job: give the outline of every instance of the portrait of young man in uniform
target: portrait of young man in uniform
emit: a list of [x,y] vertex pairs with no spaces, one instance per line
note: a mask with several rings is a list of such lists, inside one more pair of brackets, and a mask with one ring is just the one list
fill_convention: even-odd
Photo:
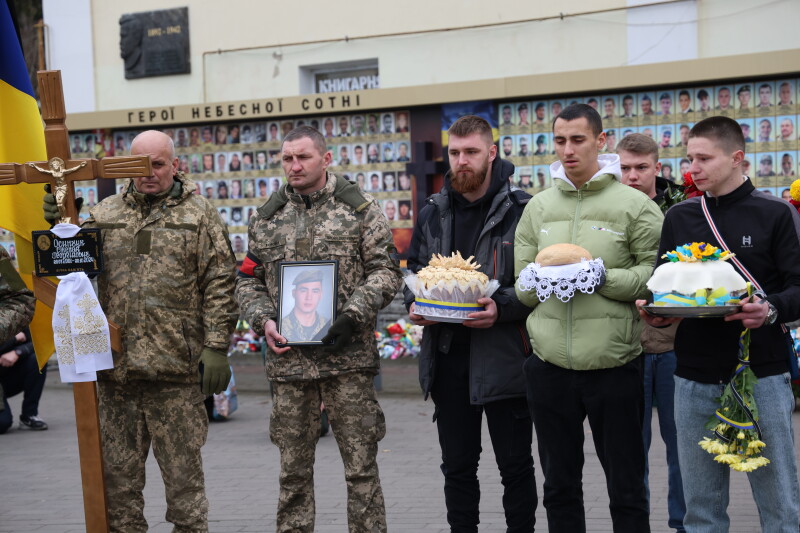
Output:
[[737,97],[739,101],[739,109],[747,109],[750,107],[751,91],[750,85],[741,85],[737,90]]
[[[288,269],[296,269],[301,270],[290,283],[291,289],[288,295],[284,296],[283,303],[289,311],[282,316],[279,331],[290,343],[305,342],[318,342],[326,334],[331,322],[332,311],[331,306],[330,290],[326,290],[323,268],[315,268],[306,266],[284,267],[284,273]],[[326,292],[328,293],[327,314],[320,309],[320,305]],[[288,285],[283,288],[288,289]]]

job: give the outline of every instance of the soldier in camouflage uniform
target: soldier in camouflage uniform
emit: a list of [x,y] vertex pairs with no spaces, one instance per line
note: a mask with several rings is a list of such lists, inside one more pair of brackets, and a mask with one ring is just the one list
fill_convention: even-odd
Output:
[[314,268],[301,273],[291,282],[294,287],[292,294],[295,304],[292,310],[281,319],[281,334],[290,341],[320,341],[327,331],[330,320],[317,311],[324,290],[322,285],[323,277],[322,271]]
[[[0,245],[0,345],[12,338],[29,324],[34,314],[35,299],[31,291],[27,289],[24,283],[16,270],[6,249]],[[3,398],[3,388],[0,384],[0,400]],[[5,409],[4,403],[0,401],[0,411]]]
[[[385,434],[385,418],[376,398],[373,379],[379,367],[374,332],[377,311],[391,301],[400,286],[400,271],[391,257],[394,247],[391,233],[376,201],[351,183],[326,171],[332,157],[321,134],[311,127],[298,127],[285,136],[282,147],[282,164],[288,182],[261,207],[249,223],[249,250],[237,280],[236,295],[243,313],[257,333],[266,335],[268,347],[267,373],[275,388],[269,435],[281,454],[280,492],[277,517],[277,532],[312,532],[314,528],[313,468],[315,447],[320,435],[320,401],[324,401],[344,464],[348,495],[349,532],[383,532],[387,530],[383,497],[376,460],[377,444]],[[337,317],[322,340],[324,346],[280,347],[275,344],[287,342],[276,330],[279,261],[338,260]]]
[[[13,337],[30,323],[34,313],[35,299],[31,291],[27,289],[15,268],[6,249],[0,246],[0,344]],[[0,398],[3,394],[0,390]]]
[[[226,354],[238,313],[233,294],[235,283],[235,261],[226,230],[214,206],[195,192],[195,184],[180,172],[172,140],[160,131],[146,131],[133,139],[131,154],[150,156],[154,175],[129,181],[122,192],[95,205],[83,227],[101,229],[105,269],[98,279],[99,300],[109,319],[122,328],[123,352],[114,354],[114,369],[98,372],[98,394],[111,532],[147,532],[144,508],[145,463],[151,444],[166,487],[167,510],[166,519],[174,524],[173,532],[207,532],[207,503],[200,449],[206,440],[208,419],[203,402],[205,396],[225,390],[231,375]],[[58,214],[50,194],[45,199],[46,219]],[[200,362],[203,366],[202,386],[198,375]]]

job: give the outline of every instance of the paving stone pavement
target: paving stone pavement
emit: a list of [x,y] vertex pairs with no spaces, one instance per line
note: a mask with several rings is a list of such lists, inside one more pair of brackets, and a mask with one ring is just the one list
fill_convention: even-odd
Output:
[[[0,533],[68,533],[85,531],[71,386],[58,383],[57,370],[49,374],[39,411],[51,428],[44,432],[13,430],[0,437]],[[208,497],[210,501],[210,532],[274,532],[278,484],[278,451],[268,440],[268,420],[272,402],[260,368],[250,362],[234,366],[240,390],[239,408],[229,421],[211,424],[207,444],[203,449]],[[380,399],[387,421],[387,434],[380,447],[379,462],[390,532],[447,532],[436,430],[431,421],[433,405],[423,401],[418,391],[414,361],[388,362],[383,371]],[[345,490],[342,465],[334,439],[326,435],[318,444],[315,475],[317,514],[316,531],[323,533],[347,532]],[[596,457],[587,425],[584,477],[587,532],[612,532],[603,472]],[[481,484],[481,532],[505,532],[499,477],[492,456],[490,439],[484,430],[483,459],[479,473]],[[652,532],[667,532],[665,451],[656,431],[650,455],[651,466]],[[756,510],[744,475],[734,474],[730,508],[733,533],[748,533],[760,531]],[[147,464],[146,514],[152,533],[171,532],[171,525],[165,521],[164,488],[157,465],[151,454]],[[537,531],[547,531],[544,508],[537,509]],[[10,400],[16,422],[21,400],[19,395]],[[797,441],[800,416],[797,412],[794,426]],[[542,480],[537,467],[537,483],[540,496]]]

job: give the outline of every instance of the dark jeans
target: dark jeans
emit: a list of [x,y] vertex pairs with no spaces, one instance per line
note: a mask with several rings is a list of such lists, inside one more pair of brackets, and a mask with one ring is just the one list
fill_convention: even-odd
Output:
[[644,484],[645,458],[641,440],[643,404],[642,361],[638,358],[618,368],[582,371],[565,369],[542,361],[534,354],[524,365],[528,389],[528,399],[538,439],[540,462],[545,476],[543,502],[547,512],[549,531],[553,533],[582,533],[586,532],[582,485],[584,432],[583,421],[588,417],[597,454],[605,473],[614,533],[646,533],[650,532],[648,506]]
[[524,397],[501,400],[482,405],[470,405],[469,388],[469,352],[451,350],[448,354],[438,353],[436,375],[431,393],[436,406],[436,421],[442,453],[441,469],[445,478],[444,488],[448,522],[452,532],[478,532],[480,491],[477,473],[481,450],[481,435],[482,413],[486,415],[492,445],[504,488],[503,503],[508,533],[529,533],[534,531],[537,498],[531,449],[532,439],[532,425]]
[[3,400],[5,409],[0,412],[0,434],[4,433],[12,426],[13,418],[7,399],[24,391],[21,415],[28,417],[38,415],[38,406],[46,378],[46,366],[40,373],[35,355],[31,354],[17,362],[13,367],[0,369],[0,383],[3,389]]

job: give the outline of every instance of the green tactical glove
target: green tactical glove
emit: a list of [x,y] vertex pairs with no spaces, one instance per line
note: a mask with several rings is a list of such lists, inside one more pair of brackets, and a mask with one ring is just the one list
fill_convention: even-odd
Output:
[[218,394],[226,390],[231,378],[231,370],[227,356],[224,352],[213,350],[209,348],[204,348],[200,357],[200,361],[203,365],[202,382],[201,390],[205,395]]
[[[49,183],[44,186],[45,194],[43,201],[44,218],[52,227],[57,223],[60,217],[57,204],[54,196],[51,192],[51,187]],[[83,198],[75,198],[76,213],[80,213],[83,202]]]
[[349,345],[352,340],[353,334],[356,328],[356,321],[344,313],[333,322],[327,333],[321,340],[325,345],[322,349],[327,352],[337,352]]

